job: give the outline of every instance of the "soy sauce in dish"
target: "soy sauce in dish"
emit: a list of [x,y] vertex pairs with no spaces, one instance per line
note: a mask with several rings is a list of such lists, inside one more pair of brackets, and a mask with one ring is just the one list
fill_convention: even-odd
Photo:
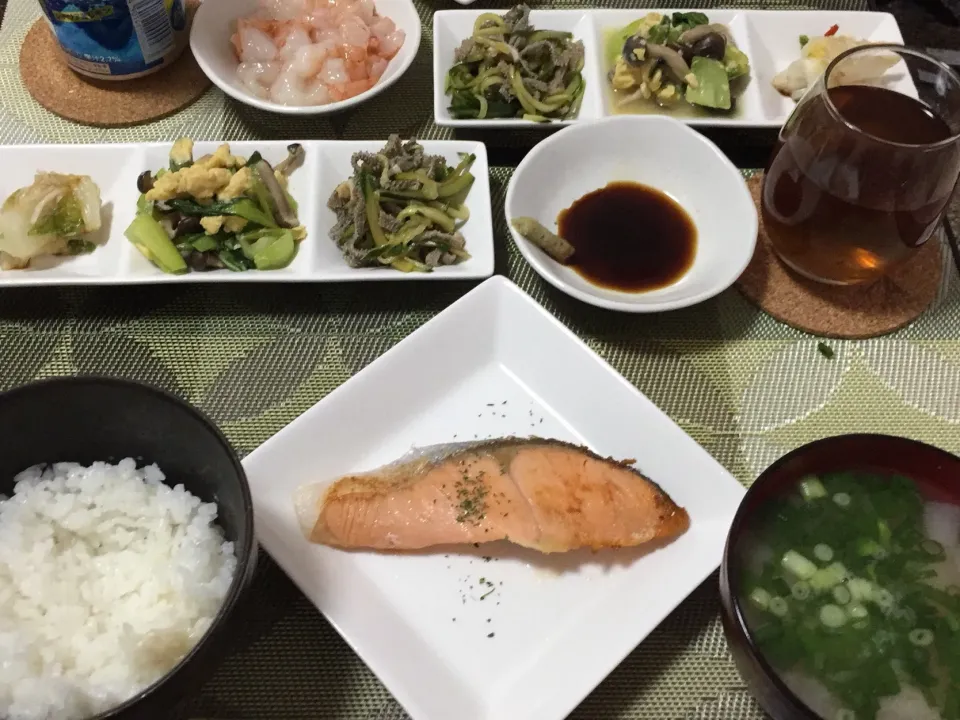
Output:
[[665,193],[643,184],[631,182],[612,182],[602,188],[586,194],[558,216],[559,235],[575,247],[575,252],[567,264],[592,284],[617,291],[636,293],[658,289],[673,284],[689,270],[696,254],[697,236],[696,226],[683,208]]

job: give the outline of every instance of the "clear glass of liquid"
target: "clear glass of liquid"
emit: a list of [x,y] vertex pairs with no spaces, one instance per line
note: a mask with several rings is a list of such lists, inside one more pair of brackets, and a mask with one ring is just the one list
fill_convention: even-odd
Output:
[[953,195],[960,169],[960,76],[948,67],[923,53],[896,45],[873,45],[855,48],[837,56],[814,86],[806,93],[782,129],[766,171],[761,206],[764,227],[778,256],[793,270],[810,279],[839,286],[874,281],[909,258],[932,237]]

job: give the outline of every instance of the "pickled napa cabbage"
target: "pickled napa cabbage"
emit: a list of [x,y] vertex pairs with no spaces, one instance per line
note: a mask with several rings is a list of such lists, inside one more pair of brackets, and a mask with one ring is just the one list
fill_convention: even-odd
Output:
[[0,209],[0,269],[16,269],[26,267],[32,259],[45,255],[59,255],[74,254],[90,249],[93,245],[82,237],[101,228],[101,201],[99,188],[88,176],[70,175],[56,173],[38,172],[32,185],[17,190],[6,199]]

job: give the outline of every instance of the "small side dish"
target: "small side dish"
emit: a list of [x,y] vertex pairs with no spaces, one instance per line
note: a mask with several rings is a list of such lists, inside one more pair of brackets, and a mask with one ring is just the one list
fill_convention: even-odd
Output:
[[[833,25],[820,37],[810,38],[806,35],[799,35],[800,57],[792,62],[788,67],[775,75],[771,83],[779,93],[798,101],[810,86],[823,75],[830,63],[842,53],[852,48],[874,44],[869,41],[838,33],[839,25]],[[868,84],[877,80],[900,60],[895,53],[870,53],[866,55],[845,60],[831,75],[834,85]]]
[[686,106],[727,113],[735,109],[736,99],[750,70],[749,59],[737,46],[729,28],[723,24],[711,23],[707,15],[697,12],[676,12],[671,15],[652,13],[609,35],[606,41],[606,58],[609,65],[609,82],[614,93],[615,107],[619,112],[633,112],[653,109],[672,110]]
[[631,547],[654,541],[671,541],[689,529],[689,516],[666,493],[628,464],[599,456],[587,449],[550,439],[508,437],[490,440],[434,446],[415,450],[396,462],[367,473],[343,477],[331,484],[311,484],[298,489],[295,501],[299,522],[309,541],[341,547],[387,550],[413,550],[452,543],[482,543],[504,540],[545,553],[566,552],[585,547],[594,549]]
[[469,171],[475,159],[474,155],[463,155],[456,167],[449,166],[443,156],[426,154],[423,147],[414,138],[403,142],[398,135],[392,135],[381,151],[374,153],[358,152],[351,157],[353,176],[337,185],[328,201],[328,207],[336,214],[337,220],[329,235],[351,267],[390,267],[405,272],[417,271],[429,272],[440,266],[456,264],[470,258],[464,237],[459,229],[470,216],[464,203],[475,179]]
[[169,487],[156,464],[138,469],[131,458],[112,465],[98,461],[88,467],[67,463],[29,468],[17,476],[11,498],[0,497],[0,716],[8,720],[83,720],[107,711],[130,699],[171,670],[204,636],[225,600],[237,569],[236,552],[215,522],[219,508],[213,503],[204,503],[181,486]]
[[225,268],[234,271],[279,269],[289,265],[306,233],[297,216],[297,203],[287,190],[288,176],[304,162],[305,151],[300,144],[289,145],[287,158],[274,168],[256,152],[249,158],[232,155],[228,144],[223,144],[213,153],[194,160],[192,139],[182,138],[171,147],[168,168],[142,173],[136,182],[141,194],[137,205],[138,213],[124,234],[144,256],[166,273],[181,273]]
[[69,175],[50,172],[37,172],[31,185],[17,190],[8,197],[0,208],[0,271],[27,268],[31,261],[42,256],[75,255],[91,251],[96,247],[88,236],[102,227],[100,190],[90,177],[83,175]]
[[312,106],[345,100],[367,91],[381,78],[389,62],[399,51],[405,40],[405,33],[389,18],[379,14],[373,0],[332,0],[323,3],[303,0],[260,0],[261,7],[258,12],[238,20],[236,32],[231,39],[238,60],[237,77],[246,89],[257,97],[283,105]]
[[582,42],[574,39],[571,33],[545,29],[536,29],[529,23],[530,7],[519,5],[502,16],[492,13],[484,13],[475,20],[472,36],[464,40],[454,54],[454,64],[446,75],[445,92],[450,98],[449,113],[456,119],[487,119],[518,118],[530,121],[544,122],[577,117],[585,87],[583,75],[584,49]]

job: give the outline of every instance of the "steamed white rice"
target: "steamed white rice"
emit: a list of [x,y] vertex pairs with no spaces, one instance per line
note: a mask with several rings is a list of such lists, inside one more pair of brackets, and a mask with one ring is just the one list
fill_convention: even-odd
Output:
[[18,475],[13,498],[0,498],[0,718],[7,720],[77,720],[121,704],[170,670],[203,636],[222,603],[237,567],[233,548],[214,523],[217,505],[202,502],[179,485],[172,488],[163,484],[164,474],[154,465],[138,470],[132,458],[115,465],[96,463],[87,469],[73,463],[30,469]]

